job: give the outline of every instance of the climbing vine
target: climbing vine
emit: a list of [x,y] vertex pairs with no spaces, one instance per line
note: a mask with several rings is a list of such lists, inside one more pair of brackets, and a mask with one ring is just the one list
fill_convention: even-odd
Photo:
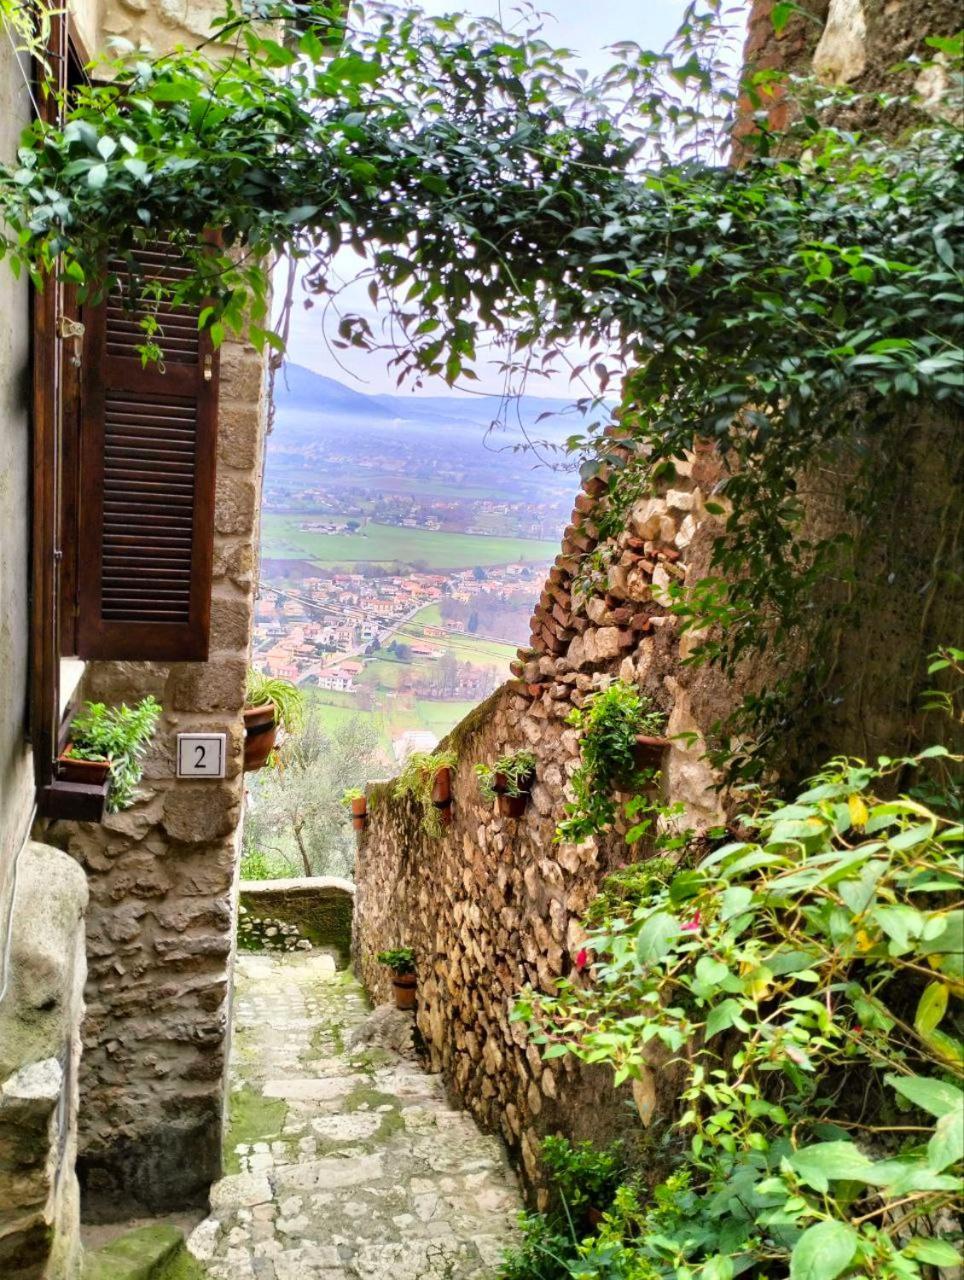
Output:
[[[257,344],[284,345],[269,326],[267,261],[276,253],[299,260],[309,293],[336,321],[334,344],[388,348],[399,376],[473,379],[484,334],[497,334],[508,374],[524,372],[540,350],[578,339],[592,354],[574,373],[589,388],[583,406],[590,411],[613,378],[622,378],[621,448],[591,427],[570,442],[587,475],[607,469],[614,529],[636,495],[671,477],[676,460],[701,439],[716,442],[727,471],[710,509],[720,516],[711,577],[672,593],[683,627],[709,629],[692,656],[728,667],[750,651],[786,646],[811,622],[817,582],[850,573],[849,532],[820,536],[804,529],[800,479],[827,465],[841,476],[845,505],[866,506],[881,482],[880,433],[909,405],[961,410],[964,294],[957,255],[962,219],[962,131],[953,123],[918,116],[919,128],[893,143],[850,132],[839,123],[840,96],[807,84],[782,86],[796,123],[776,136],[765,123],[772,73],[741,87],[762,112],[744,139],[741,167],[728,164],[727,145],[739,89],[728,72],[721,0],[699,0],[688,9],[676,41],[660,56],[624,42],[611,69],[595,80],[582,78],[529,20],[511,31],[488,19],[437,18],[376,0],[344,11],[334,0],[261,0],[228,9],[203,48],[156,57],[124,47],[97,83],[72,92],[63,129],[37,121],[24,134],[17,165],[0,171],[3,250],[15,271],[59,271],[85,294],[100,291],[111,273],[141,297],[131,251],[161,228],[181,244],[192,269],[172,290],[173,300],[205,301],[201,319],[216,341],[244,327]],[[332,258],[345,245],[357,251],[372,302],[385,304],[393,322],[388,338],[359,315],[341,314]],[[146,308],[144,358],[163,352],[163,328]],[[961,41],[933,38],[931,50],[956,68]]]

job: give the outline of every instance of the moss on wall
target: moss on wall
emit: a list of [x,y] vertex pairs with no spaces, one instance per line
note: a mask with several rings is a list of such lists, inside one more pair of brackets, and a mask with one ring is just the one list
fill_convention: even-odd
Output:
[[242,881],[239,897],[240,903],[251,916],[277,920],[296,927],[301,937],[319,948],[329,948],[335,951],[340,969],[347,967],[350,961],[352,925],[354,905],[353,888],[349,882],[325,878],[284,881]]

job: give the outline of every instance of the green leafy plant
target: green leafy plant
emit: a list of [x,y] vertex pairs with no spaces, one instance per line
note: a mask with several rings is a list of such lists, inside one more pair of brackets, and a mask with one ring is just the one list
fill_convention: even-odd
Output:
[[414,952],[411,948],[403,947],[383,951],[377,954],[377,961],[391,970],[394,975],[403,976],[415,973],[415,957]]
[[70,743],[66,756],[78,759],[110,761],[107,809],[112,813],[130,807],[138,797],[136,788],[142,777],[142,758],[148,741],[154,733],[163,708],[151,695],[131,707],[124,705],[109,707],[103,703],[87,702],[83,712],[76,716],[70,725]]
[[598,1277],[614,1280],[622,1276],[641,1277],[641,1272],[619,1269],[622,1242],[632,1234],[640,1214],[638,1177],[629,1170],[622,1141],[600,1149],[587,1141],[575,1144],[563,1137],[544,1138],[540,1150],[543,1166],[549,1178],[552,1205],[545,1213],[521,1215],[522,1244],[508,1250],[497,1273],[500,1280],[594,1280]]
[[245,687],[245,706],[250,708],[264,705],[269,702],[274,703],[277,721],[287,733],[294,734],[300,730],[304,723],[305,694],[288,680],[262,674],[253,670],[248,671]]
[[479,780],[479,790],[484,799],[491,802],[496,798],[495,782],[497,773],[505,779],[505,794],[513,797],[521,795],[527,790],[535,773],[536,759],[532,752],[523,750],[502,755],[491,765],[480,763],[475,766],[475,771]]
[[352,787],[343,791],[341,795],[341,803],[347,807],[351,807],[353,801],[361,800],[365,798],[365,793],[363,789],[359,787]]
[[434,753],[414,752],[405,761],[402,771],[394,783],[393,794],[400,798],[408,796],[415,800],[421,809],[423,829],[432,837],[442,835],[443,824],[433,800],[433,791],[439,770],[455,768],[456,756],[451,750]]
[[617,808],[613,793],[618,787],[627,787],[638,781],[640,772],[636,764],[637,735],[659,736],[665,730],[666,718],[635,687],[615,679],[604,688],[588,696],[584,707],[573,709],[566,721],[581,731],[581,764],[570,781],[576,798],[566,805],[567,817],[559,824],[556,839],[578,842],[606,829],[616,818]]
[[[964,831],[952,815],[908,797],[886,798],[894,780],[909,771],[964,764],[938,745],[911,757],[869,764],[835,759],[793,800],[741,820],[753,837],[729,842],[665,880],[661,875],[629,914],[619,907],[588,938],[594,958],[591,982],[561,983],[558,997],[526,993],[515,1010],[549,1058],[567,1054],[613,1067],[617,1083],[639,1075],[656,1062],[679,1076],[681,1107],[676,1129],[689,1145],[672,1176],[682,1190],[642,1203],[634,1231],[620,1243],[620,1266],[601,1274],[692,1280],[746,1274],[829,1280],[839,1276],[903,1280],[960,1265],[961,1176],[964,1171],[964,1063],[960,999],[964,986]],[[609,1246],[602,1236],[580,1246],[581,1277]]]

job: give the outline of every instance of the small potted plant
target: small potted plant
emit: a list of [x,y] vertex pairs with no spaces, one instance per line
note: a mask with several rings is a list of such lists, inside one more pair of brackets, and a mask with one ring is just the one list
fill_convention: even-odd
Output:
[[408,757],[401,773],[395,782],[394,793],[397,797],[409,796],[415,799],[422,811],[422,825],[427,834],[434,836],[440,835],[444,826],[450,825],[452,818],[451,773],[457,760],[453,752],[424,753],[415,752]]
[[380,952],[377,957],[378,962],[389,968],[392,973],[392,983],[396,1006],[400,1010],[413,1010],[416,1003],[416,978],[414,952],[411,948],[398,948]]
[[245,690],[244,723],[245,727],[244,770],[251,771],[262,768],[268,763],[275,746],[278,728],[282,727],[287,733],[294,733],[302,726],[304,711],[304,694],[289,681],[249,670]]
[[367,801],[364,791],[359,788],[350,788],[343,791],[342,802],[350,809],[353,829],[360,831],[364,829],[367,821]]
[[503,816],[518,818],[524,813],[535,776],[536,759],[531,752],[522,750],[512,753],[506,753],[491,765],[477,764],[476,769],[481,795],[488,801],[496,800],[499,813]]
[[106,805],[108,812],[114,813],[129,807],[137,798],[137,786],[142,776],[142,757],[148,741],[154,734],[163,707],[149,695],[131,708],[125,704],[112,708],[103,703],[86,702],[84,710],[71,722],[68,745],[58,759],[58,774],[62,780],[96,785],[109,784]]

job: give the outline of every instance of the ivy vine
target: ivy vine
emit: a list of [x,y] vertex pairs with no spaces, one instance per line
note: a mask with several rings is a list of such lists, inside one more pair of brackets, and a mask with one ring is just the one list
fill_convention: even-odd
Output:
[[[961,128],[918,115],[918,128],[893,143],[848,132],[839,122],[840,96],[809,85],[784,84],[797,122],[781,136],[770,133],[763,113],[774,76],[733,84],[721,0],[695,0],[670,48],[659,56],[624,41],[610,70],[591,81],[527,19],[512,31],[483,18],[438,17],[376,1],[343,10],[334,0],[260,0],[227,10],[203,48],[156,57],[122,45],[98,82],[71,93],[63,129],[37,121],[24,134],[17,165],[0,169],[1,248],[15,271],[59,272],[84,294],[98,294],[112,274],[137,296],[134,248],[162,228],[181,244],[193,270],[172,289],[173,301],[206,301],[201,320],[219,342],[230,329],[281,350],[268,318],[268,261],[282,253],[300,261],[310,297],[337,318],[336,344],[389,349],[399,376],[472,379],[485,334],[498,335],[508,375],[526,371],[541,350],[578,340],[592,351],[577,369],[589,413],[615,377],[622,378],[622,450],[592,427],[570,441],[587,475],[608,467],[615,529],[635,496],[671,476],[675,460],[701,440],[713,440],[725,462],[711,577],[674,595],[684,627],[712,627],[694,656],[729,666],[752,650],[785,645],[812,622],[815,585],[825,576],[852,573],[846,534],[818,537],[803,528],[800,478],[827,464],[844,476],[845,502],[862,507],[880,475],[882,426],[912,404],[958,413],[964,403],[964,292],[958,258],[963,208]],[[372,301],[387,306],[394,336],[385,339],[362,315],[340,314],[332,257],[347,244],[358,252]],[[727,142],[740,92],[762,109],[738,170],[728,163]],[[163,349],[163,324],[147,316],[144,357]],[[961,41],[934,39],[934,52],[957,67]],[[28,12],[32,7],[5,0],[4,14]],[[203,243],[210,227],[222,233],[219,247]]]

